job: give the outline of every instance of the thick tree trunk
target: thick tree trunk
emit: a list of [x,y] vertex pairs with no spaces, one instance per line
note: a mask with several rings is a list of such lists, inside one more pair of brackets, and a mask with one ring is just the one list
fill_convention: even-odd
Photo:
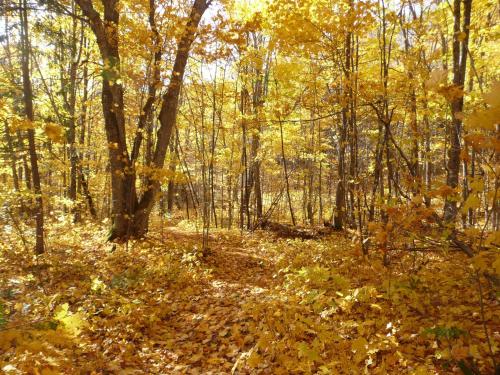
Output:
[[[124,241],[142,236],[147,232],[149,216],[160,189],[160,182],[150,176],[146,182],[146,190],[139,201],[136,190],[136,175],[134,164],[138,154],[142,138],[140,130],[136,135],[131,157],[127,149],[124,115],[123,88],[120,78],[119,34],[118,30],[120,17],[118,0],[103,0],[103,19],[95,9],[91,0],[75,0],[87,18],[95,35],[104,64],[102,94],[102,101],[111,170],[111,187],[113,224],[108,240]],[[166,153],[172,132],[175,125],[179,95],[190,48],[195,36],[201,17],[210,4],[210,0],[195,0],[184,33],[180,39],[168,89],[162,98],[162,104],[159,117],[160,127],[157,133],[157,141],[151,164],[152,168],[159,169],[163,167]],[[153,33],[157,33],[154,21],[154,2],[150,0],[150,21]],[[141,116],[138,128],[141,130],[147,120]],[[152,106],[151,94],[146,102]]]
[[[76,78],[80,57],[80,53],[77,52],[77,39],[76,35],[77,31],[77,21],[74,17],[72,24],[71,55],[71,60],[69,76],[69,99],[64,86],[61,91],[64,93],[64,100],[66,109],[68,113],[68,126],[67,141],[69,146],[68,150],[70,163],[70,178],[68,190],[68,197],[73,203],[73,213],[77,210],[76,204],[77,192],[77,160],[78,158],[76,148],[76,120],[75,116],[76,104],[76,93],[77,85]],[[81,52],[81,42],[80,44],[80,52]],[[81,37],[83,40],[83,32]]]
[[124,118],[123,114],[123,90],[120,84],[113,83],[106,79],[103,79],[102,100],[104,114],[106,133],[109,149],[109,157],[111,172],[111,194],[112,198],[111,209],[113,220],[112,232],[110,233],[109,240],[124,239],[128,237],[130,229],[131,221],[137,201],[135,183],[135,172],[129,162],[130,160],[126,146]]
[[126,142],[123,95],[124,95],[120,77],[119,35],[118,31],[120,14],[119,13],[118,0],[107,0],[103,1],[104,12],[102,21],[100,14],[94,9],[91,0],[76,0],[83,12],[89,19],[90,25],[96,37],[98,46],[104,63],[101,99],[102,103],[106,135],[108,144],[111,179],[111,212],[113,219],[113,224],[109,240],[124,239],[128,237],[130,223],[137,201],[135,186],[135,172],[131,166]]
[[265,68],[264,79],[261,76],[261,71],[257,68],[256,73],[257,78],[254,85],[253,102],[253,109],[255,118],[257,122],[257,128],[252,138],[252,172],[255,190],[254,188],[256,203],[256,222],[261,222],[263,213],[262,191],[261,180],[261,163],[258,154],[260,147],[260,136],[261,132],[260,117],[260,112],[264,102],[266,89],[269,64],[267,63]]
[[[77,174],[79,177],[77,187],[77,192],[85,197],[89,211],[93,219],[97,219],[97,213],[93,199],[90,193],[88,181],[88,173],[85,172],[83,165],[84,158],[81,154],[75,153],[77,158],[76,164],[77,168]],[[83,96],[82,100],[83,106],[80,118],[80,128],[79,143],[80,147],[83,147],[85,143],[87,115],[88,85],[89,81],[87,64],[83,69]],[[78,207],[75,212],[74,221],[77,222],[81,219],[81,213]],[[87,136],[90,141],[90,132],[88,132]],[[86,43],[84,39],[83,43]]]
[[[381,186],[382,178],[381,179],[382,169],[382,160],[384,143],[382,133],[383,125],[379,120],[378,129],[378,135],[376,148],[375,153],[375,162],[374,169],[372,190],[370,206],[369,211],[369,222],[373,221],[375,218],[375,206],[377,188],[378,190]],[[381,193],[383,196],[383,188],[381,188]]]
[[254,183],[255,187],[256,207],[256,218],[257,222],[261,222],[263,215],[263,204],[262,195],[261,174],[260,161],[256,161],[254,165]]
[[[162,98],[162,104],[159,116],[160,127],[157,134],[157,141],[153,157],[152,166],[159,169],[163,167],[166,153],[170,140],[172,132],[175,127],[180,90],[191,46],[195,38],[199,23],[210,2],[206,0],[195,0],[184,33],[179,42],[176,56],[169,85],[167,91]],[[144,235],[147,231],[149,217],[157,195],[160,189],[160,185],[159,181],[152,179],[148,179],[148,188],[143,195],[135,211],[132,232],[135,237]]]
[[344,184],[340,180],[337,185],[335,202],[336,206],[336,212],[333,221],[333,225],[336,230],[342,230],[344,223],[344,210],[343,208],[345,204],[345,195]]
[[425,129],[424,130],[424,141],[425,145],[424,160],[424,173],[425,193],[425,206],[430,207],[431,203],[431,199],[428,193],[432,187],[432,171],[431,150],[431,136],[432,136],[429,118],[428,114],[427,93],[424,86],[424,95],[425,95],[423,103],[424,105],[424,117],[423,117]]

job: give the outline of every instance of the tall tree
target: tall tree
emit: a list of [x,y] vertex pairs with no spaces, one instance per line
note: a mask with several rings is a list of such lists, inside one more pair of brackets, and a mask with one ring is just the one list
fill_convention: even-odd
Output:
[[[452,52],[453,62],[453,90],[451,93],[451,123],[448,129],[450,141],[448,152],[447,175],[446,181],[448,186],[454,189],[458,187],[460,168],[460,159],[462,136],[462,113],[464,105],[464,97],[463,93],[466,74],[467,61],[472,5],[472,0],[454,0],[453,9],[453,16],[454,18]],[[457,214],[457,201],[454,195],[446,199],[444,210],[444,216],[445,220],[450,221],[454,220]],[[463,20],[462,17],[462,1],[463,3]]]
[[[109,147],[109,158],[110,162],[113,224],[109,238],[111,240],[124,241],[131,237],[139,237],[147,233],[149,216],[160,188],[160,182],[152,176],[148,177],[144,193],[139,199],[136,188],[136,173],[133,156],[128,153],[124,108],[124,89],[120,78],[121,62],[119,49],[120,45],[119,31],[120,17],[119,0],[103,0],[103,16],[95,9],[91,0],[75,0],[88,20],[98,45],[104,65],[102,84],[102,102],[106,134]],[[165,157],[172,131],[175,125],[180,91],[191,46],[195,38],[198,25],[204,13],[210,4],[211,0],[195,0],[183,33],[178,43],[177,50],[168,88],[163,97],[159,117],[160,127],[157,133],[157,140],[151,163],[152,169],[160,169],[164,166]],[[142,138],[140,130],[134,142],[134,149],[139,149]],[[150,7],[154,10],[155,3],[151,0]],[[162,48],[157,43],[155,48]]]
[[38,157],[36,147],[34,124],[33,94],[30,69],[30,58],[31,50],[29,33],[28,12],[28,5],[26,0],[21,0],[20,5],[21,43],[21,58],[24,105],[26,119],[29,122],[27,132],[29,147],[29,151],[32,181],[33,185],[33,191],[35,195],[35,209],[36,235],[35,254],[43,254],[45,250],[44,241],[44,221],[43,202],[39,169],[38,164]]

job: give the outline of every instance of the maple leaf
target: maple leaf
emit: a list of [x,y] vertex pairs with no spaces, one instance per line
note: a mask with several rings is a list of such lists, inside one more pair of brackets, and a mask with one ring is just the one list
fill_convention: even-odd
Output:
[[297,346],[299,358],[305,358],[309,360],[310,361],[318,361],[322,360],[317,350],[309,345],[307,342],[302,341],[297,344]]
[[73,336],[78,336],[83,328],[87,326],[87,323],[85,322],[83,314],[81,312],[73,313],[69,310],[69,306],[68,302],[58,306],[54,312],[54,319],[62,324],[62,329],[69,334]]
[[46,123],[44,129],[45,133],[50,140],[57,143],[63,143],[64,141],[64,128],[57,124],[53,123]]

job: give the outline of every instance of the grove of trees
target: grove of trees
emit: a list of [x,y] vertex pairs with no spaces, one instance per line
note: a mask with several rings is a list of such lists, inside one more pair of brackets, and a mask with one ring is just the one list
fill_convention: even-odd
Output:
[[[470,283],[479,294],[484,359],[476,362],[459,358],[444,370],[461,369],[465,374],[490,373],[499,365],[498,289],[500,277],[500,85],[499,2],[492,0],[87,0],[0,0],[0,234],[0,257],[15,250],[35,265],[56,253],[59,225],[84,231],[106,230],[99,243],[121,249],[149,242],[170,225],[187,222],[200,237],[200,257],[212,257],[219,247],[213,237],[228,233],[245,237],[260,233],[322,242],[331,236],[348,236],[360,262],[378,256],[387,271],[402,259],[422,253],[428,263],[459,259],[472,267]],[[302,373],[338,373],[328,367],[320,372],[320,353]],[[5,314],[0,293],[0,335]],[[267,372],[257,364],[250,373]],[[266,357],[260,347],[259,361]]]

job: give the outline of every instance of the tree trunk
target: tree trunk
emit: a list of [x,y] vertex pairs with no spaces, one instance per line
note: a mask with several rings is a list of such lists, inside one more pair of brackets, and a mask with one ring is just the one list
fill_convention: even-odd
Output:
[[[176,121],[180,90],[191,46],[195,38],[199,23],[204,13],[210,4],[210,1],[204,0],[195,0],[191,10],[190,16],[177,48],[177,52],[167,92],[162,96],[162,104],[159,116],[160,127],[157,134],[157,140],[155,150],[153,157],[152,166],[159,169],[163,167],[166,153]],[[143,195],[135,211],[132,232],[134,237],[139,237],[144,235],[147,231],[149,216],[152,210],[155,200],[160,188],[160,182],[150,178],[148,181],[148,188]]]
[[[43,201],[41,188],[41,184],[38,166],[38,158],[36,150],[35,135],[34,127],[30,127],[27,131],[29,146],[29,151],[32,179],[36,205],[35,206],[36,236],[35,253],[40,254],[44,253],[44,228]],[[34,120],[33,101],[33,96],[30,73],[30,53],[29,30],[27,12],[27,1],[23,0],[20,12],[21,26],[22,70],[24,102],[25,108],[25,114],[28,121],[33,124]]]
[[[460,90],[463,90],[465,79],[469,32],[471,14],[472,0],[464,0],[464,15],[462,29],[460,25],[461,21],[461,0],[454,0],[454,32],[452,48],[453,62],[453,85]],[[464,99],[463,92],[451,99],[451,126],[448,128],[450,141],[448,152],[447,175],[447,185],[455,190],[458,186],[460,166],[461,140],[461,132],[462,122],[460,114],[463,110]],[[444,208],[444,219],[449,222],[454,220],[457,214],[457,202],[454,196],[447,198]],[[460,38],[461,32],[465,34],[465,38]]]
[[[341,125],[338,149],[339,160],[338,161],[338,177],[339,179],[336,192],[336,207],[333,226],[337,230],[342,230],[344,225],[346,213],[346,206],[345,191],[346,193],[345,153],[347,141],[347,136],[349,124],[349,107],[348,104],[343,106],[342,111],[342,121]],[[345,99],[349,99],[350,85],[351,45],[351,33],[347,33],[344,46],[345,54],[344,80],[343,87],[343,91]]]
[[[147,231],[149,217],[160,189],[160,182],[150,176],[146,182],[146,189],[139,201],[136,190],[136,175],[134,164],[139,152],[142,136],[140,131],[136,135],[131,157],[129,156],[126,140],[124,112],[124,93],[120,78],[119,31],[118,30],[120,17],[118,0],[103,0],[103,19],[90,0],[75,0],[88,20],[96,37],[98,46],[104,63],[102,91],[102,101],[111,170],[111,187],[113,224],[108,239],[122,242],[132,238],[142,237]],[[180,89],[191,45],[194,40],[200,19],[210,4],[210,0],[195,0],[183,34],[179,41],[177,51],[168,89],[163,96],[159,117],[160,127],[157,133],[156,145],[151,164],[152,168],[159,169],[163,167],[166,153],[176,120]],[[150,1],[150,24],[154,35],[156,28],[154,22],[154,1]],[[143,119],[143,123],[139,122],[138,129],[141,130],[147,119]],[[153,104],[150,95],[147,102]],[[159,41],[156,34],[155,40]]]
[[284,173],[286,188],[287,197],[290,215],[291,217],[292,223],[295,227],[296,221],[293,208],[290,191],[289,176],[287,161],[285,154],[284,141],[283,129],[283,125],[281,119],[279,119],[280,131],[281,150],[282,158]]
[[173,142],[170,145],[170,161],[169,168],[170,176],[167,187],[167,211],[170,215],[173,211],[174,202],[176,187],[175,178],[175,174],[177,163],[177,154],[176,147],[173,146]]

